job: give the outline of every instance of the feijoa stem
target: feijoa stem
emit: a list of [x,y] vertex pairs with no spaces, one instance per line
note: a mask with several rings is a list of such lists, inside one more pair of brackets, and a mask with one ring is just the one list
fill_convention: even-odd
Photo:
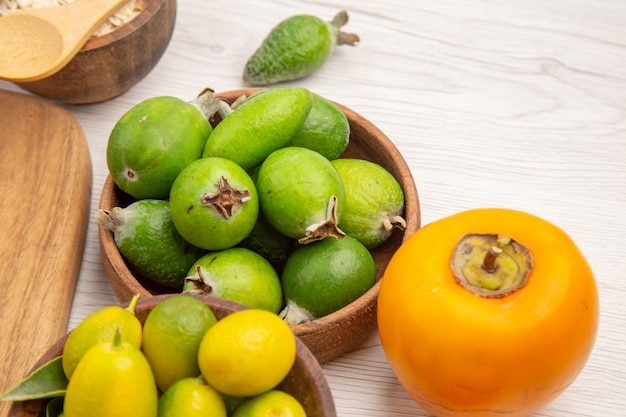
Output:
[[204,269],[200,265],[196,266],[197,277],[193,275],[185,278],[185,282],[191,283],[192,288],[187,290],[184,292],[195,294],[210,295],[213,291],[212,287],[205,278]]
[[338,199],[334,195],[330,197],[327,209],[327,217],[324,221],[310,225],[306,228],[304,237],[297,241],[301,244],[306,244],[329,237],[333,237],[337,239],[342,239],[346,234],[338,227],[337,210]]
[[450,265],[457,282],[466,289],[479,296],[494,298],[499,298],[511,294],[524,286],[532,270],[533,264],[533,258],[531,252],[525,247],[509,237],[495,234],[486,234],[468,233],[457,244],[451,257]]
[[355,34],[343,32],[338,29],[343,26],[347,23],[349,19],[348,14],[344,9],[334,16],[330,23],[333,26],[338,30],[337,40],[337,44],[341,45],[345,44],[353,46],[357,44],[360,40],[359,36]]
[[106,229],[111,231],[117,233],[121,231],[126,222],[126,217],[122,208],[120,207],[115,207],[110,210],[99,209],[95,214],[96,221],[102,226]]
[[219,99],[214,96],[214,89],[208,88],[203,89],[199,95],[189,103],[196,107],[202,114],[205,119],[209,120],[220,108],[223,102]]
[[286,305],[281,311],[279,315],[285,322],[291,326],[293,326],[310,321],[316,318],[307,310],[298,306],[297,304],[290,300],[289,300]]
[[219,106],[217,112],[220,116],[222,120],[226,118],[229,115],[238,107],[242,104],[247,101],[248,97],[247,95],[239,95],[230,105],[226,102],[222,100],[219,100]]
[[385,231],[389,231],[393,229],[394,227],[400,230],[405,230],[406,228],[406,223],[405,219],[401,216],[397,215],[390,217],[385,217],[383,220],[382,224]]

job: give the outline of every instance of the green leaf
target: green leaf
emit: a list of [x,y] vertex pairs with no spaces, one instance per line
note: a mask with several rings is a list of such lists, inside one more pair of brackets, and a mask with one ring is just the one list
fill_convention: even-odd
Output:
[[62,367],[62,357],[59,356],[38,368],[12,388],[0,396],[0,401],[21,401],[34,399],[49,398],[63,396],[66,392],[68,381]]

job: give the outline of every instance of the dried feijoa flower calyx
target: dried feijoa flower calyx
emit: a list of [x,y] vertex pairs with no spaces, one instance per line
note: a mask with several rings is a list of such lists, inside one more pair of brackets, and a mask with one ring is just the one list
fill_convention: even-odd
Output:
[[339,31],[348,22],[348,15],[346,11],[341,11],[329,23],[315,16],[307,15],[298,15],[285,19],[272,29],[259,47],[246,63],[243,76],[244,81],[254,85],[266,85],[303,78],[318,70],[329,58],[335,46],[344,44],[353,45],[359,42],[359,36]]
[[125,208],[115,207],[110,210],[97,210],[96,219],[100,225],[113,232],[115,243],[125,261],[138,273],[143,277],[157,283],[174,289],[181,290],[188,270],[194,262],[207,252],[188,243],[178,232],[172,219],[170,204],[166,200],[144,199],[133,202]]
[[393,175],[379,164],[367,160],[347,158],[332,160],[332,164],[341,176],[346,192],[346,207],[339,224],[340,228],[346,233],[353,237],[370,249],[380,245],[390,237],[394,229],[404,230],[406,226],[405,220],[402,216],[404,208],[404,194],[400,185]]
[[195,161],[188,165],[176,179],[171,188],[170,203],[174,224],[182,237],[193,245],[208,250],[220,250],[229,248],[238,244],[250,233],[256,222],[259,210],[259,202],[257,192],[253,181],[246,171],[234,162],[226,158],[214,157],[206,157]]
[[278,313],[282,305],[282,291],[279,277],[276,271],[268,261],[260,255],[248,249],[240,247],[236,247],[218,251],[213,251],[200,258],[192,267],[188,273],[183,289],[185,293],[210,295],[237,302],[252,308],[256,308]]

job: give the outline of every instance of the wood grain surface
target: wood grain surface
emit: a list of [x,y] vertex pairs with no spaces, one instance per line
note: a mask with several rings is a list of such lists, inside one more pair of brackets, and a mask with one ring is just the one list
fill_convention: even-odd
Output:
[[[219,92],[245,87],[241,77],[246,60],[274,25],[292,14],[307,13],[330,19],[341,9],[347,9],[350,19],[344,30],[360,34],[361,41],[356,47],[339,46],[326,64],[312,76],[286,85],[302,85],[367,117],[395,143],[411,169],[419,192],[423,225],[467,208],[494,206],[521,209],[546,218],[567,231],[577,243],[594,270],[600,291],[601,315],[598,338],[588,364],[573,385],[535,417],[622,417],[626,415],[626,299],[624,243],[626,239],[626,2],[622,0],[530,0],[524,1],[466,0],[346,0],[339,2],[312,0],[236,0],[229,2],[186,0],[178,2],[177,23],[171,43],[156,69],[124,95],[102,104],[67,107],[84,128],[94,164],[94,190],[91,207],[96,207],[107,173],[105,153],[109,133],[120,116],[133,105],[155,95],[172,95],[189,101],[208,85]],[[373,334],[360,348],[324,365],[340,417],[389,417],[428,416],[405,393],[387,363],[377,334]],[[93,311],[116,302],[101,264],[95,220],[90,219],[85,253],[70,322],[71,327]],[[0,83],[0,88],[20,90],[10,83]]]
[[[66,332],[85,242],[92,186],[92,167],[88,148],[81,128],[70,113],[48,102],[20,94],[0,90],[0,286],[1,290],[0,317],[0,392],[4,392],[24,377],[43,353]],[[0,416],[5,416],[10,404],[0,403]]]

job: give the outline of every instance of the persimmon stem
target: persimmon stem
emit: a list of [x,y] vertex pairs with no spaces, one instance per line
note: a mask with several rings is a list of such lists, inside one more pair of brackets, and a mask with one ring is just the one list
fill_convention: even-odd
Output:
[[481,267],[485,271],[491,274],[495,272],[498,266],[496,260],[498,256],[503,252],[499,247],[493,246],[486,253]]

